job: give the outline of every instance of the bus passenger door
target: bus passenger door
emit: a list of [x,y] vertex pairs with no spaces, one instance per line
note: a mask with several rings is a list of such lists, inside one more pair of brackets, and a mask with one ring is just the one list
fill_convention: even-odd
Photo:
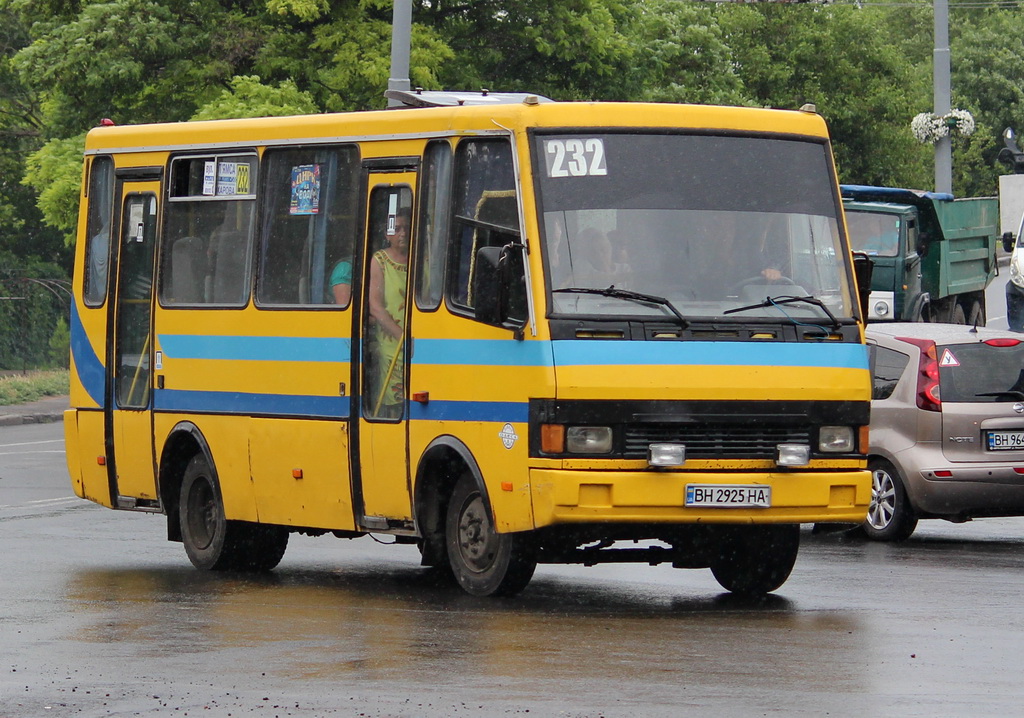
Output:
[[116,258],[115,300],[111,317],[113,342],[111,360],[107,362],[109,395],[106,401],[106,419],[109,471],[113,504],[124,508],[155,507],[159,504],[156,490],[152,427],[152,308],[158,208],[159,182],[126,182],[121,184],[121,206],[119,242]]
[[[378,166],[369,176],[367,221],[360,323],[361,347],[358,365],[360,396],[356,449],[358,461],[354,462],[354,490],[357,518],[363,529],[412,528],[412,511],[407,449],[407,422],[406,361],[410,332],[407,322],[408,259],[401,261],[403,256],[408,257],[415,173],[407,169],[383,173]],[[380,316],[382,309],[390,319]]]

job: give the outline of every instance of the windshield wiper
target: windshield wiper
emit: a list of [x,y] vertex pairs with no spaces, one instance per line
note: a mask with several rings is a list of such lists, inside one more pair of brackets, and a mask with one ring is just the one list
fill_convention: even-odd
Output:
[[658,305],[665,307],[677,318],[682,329],[688,328],[690,323],[667,298],[617,288],[613,285],[603,289],[595,288],[573,287],[552,290],[553,293],[569,293],[590,294],[627,300],[642,303]]
[[774,297],[766,297],[764,301],[758,303],[726,310],[722,314],[729,314],[784,304],[798,303],[806,303],[817,307],[822,310],[831,322],[834,330],[840,329],[841,324],[838,320],[821,300],[812,296],[803,296],[782,295]]
[[1019,400],[1024,400],[1024,392],[1016,390],[1007,390],[1003,391],[984,392],[975,394],[978,397],[994,397],[1007,396]]

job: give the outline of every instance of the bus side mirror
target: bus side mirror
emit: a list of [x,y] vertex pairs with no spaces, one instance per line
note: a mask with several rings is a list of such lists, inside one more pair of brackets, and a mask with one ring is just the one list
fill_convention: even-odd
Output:
[[853,253],[855,279],[857,283],[858,292],[858,296],[862,318],[866,321],[868,315],[868,308],[871,289],[871,283],[874,263],[867,254],[858,252]]
[[1004,251],[1008,253],[1012,252],[1014,247],[1015,242],[1015,238],[1012,232],[1004,232],[1002,236],[1002,243]]
[[503,247],[487,246],[477,250],[472,284],[473,302],[475,317],[478,321],[493,325],[503,324],[507,314],[507,290],[508,282],[507,271],[503,271],[508,263],[502,261]]

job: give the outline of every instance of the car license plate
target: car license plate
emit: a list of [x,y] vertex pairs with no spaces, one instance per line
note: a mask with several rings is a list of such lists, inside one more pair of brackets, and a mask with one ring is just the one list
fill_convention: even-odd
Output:
[[1024,450],[1024,431],[1019,430],[1015,431],[987,431],[987,449],[991,451],[1010,450]]
[[727,485],[705,484],[688,484],[686,487],[685,506],[690,507],[760,508],[771,507],[771,487],[763,485]]

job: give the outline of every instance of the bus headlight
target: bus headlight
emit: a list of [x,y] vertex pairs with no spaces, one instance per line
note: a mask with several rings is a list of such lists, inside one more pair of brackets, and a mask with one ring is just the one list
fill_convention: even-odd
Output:
[[566,429],[566,451],[570,453],[587,454],[603,454],[610,453],[613,447],[612,432],[611,427],[591,426],[573,426]]
[[848,426],[822,426],[819,431],[819,449],[821,452],[838,453],[851,453],[855,451],[855,433],[852,427]]

